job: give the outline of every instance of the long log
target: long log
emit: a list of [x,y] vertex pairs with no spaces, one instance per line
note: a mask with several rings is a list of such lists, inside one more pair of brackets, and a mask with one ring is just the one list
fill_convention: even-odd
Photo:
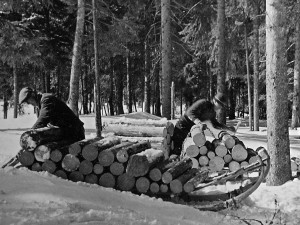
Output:
[[101,140],[101,138],[97,137],[95,138],[90,139],[86,139],[79,141],[75,142],[70,145],[69,144],[68,150],[69,148],[69,153],[76,156],[81,153],[82,150],[84,146],[88,145],[94,142]]
[[32,152],[26,151],[21,151],[21,152],[19,156],[19,160],[22,165],[28,167],[26,166],[30,166],[34,163],[35,159],[34,154]]
[[68,154],[63,158],[62,163],[62,168],[69,172],[74,171],[78,169],[80,165],[80,160],[75,156],[71,154]]
[[120,144],[120,138],[119,138],[115,136],[109,136],[102,139],[84,146],[82,150],[82,154],[83,158],[87,159],[87,160],[91,161],[95,160],[99,156],[99,152],[117,145]]
[[131,126],[133,125],[124,126],[109,124],[109,125],[105,127],[104,131],[106,132],[110,132],[114,133],[117,136],[122,136],[141,137],[163,137],[164,127],[157,127],[137,126]]
[[201,172],[197,169],[193,168],[185,172],[181,175],[175,179],[173,179],[170,183],[170,189],[174,194],[178,194],[182,192],[183,190],[183,186],[184,184],[198,173]]
[[71,144],[71,141],[69,140],[60,140],[62,141],[51,142],[43,144],[40,145],[35,148],[34,153],[35,157],[37,161],[43,162],[51,157],[51,152],[55,150],[58,150],[65,154],[67,154],[67,150],[66,149],[69,144]]
[[194,191],[198,184],[202,183],[203,182],[207,179],[209,172],[207,169],[206,171],[202,171],[198,174],[189,180],[184,184],[183,189],[186,193],[190,193],[190,192]]
[[93,169],[94,168],[93,163],[88,160],[82,160],[80,163],[78,171],[79,170],[83,175],[87,175],[91,173],[92,173]]
[[98,158],[99,164],[105,166],[109,166],[115,161],[116,153],[122,149],[134,144],[135,143],[129,142],[123,142],[114,146],[104,150],[99,153]]
[[152,149],[148,149],[144,151],[133,155],[131,155],[127,165],[126,172],[130,175],[137,177],[146,175],[151,168],[156,164],[164,160],[164,153],[162,150]]
[[127,162],[130,156],[137,153],[141,152],[147,149],[151,148],[151,145],[149,141],[141,141],[141,142],[130,145],[121,149],[116,153],[116,157],[119,162],[123,163]]
[[52,174],[54,173],[57,167],[55,163],[54,162],[50,160],[46,160],[46,161],[42,163],[42,170],[45,171],[46,171]]
[[178,162],[171,168],[164,172],[162,176],[162,180],[165,184],[169,184],[172,180],[176,178],[182,174],[186,171],[192,168],[193,163],[191,159],[189,158],[184,158],[184,159]]
[[172,155],[174,156],[169,156],[171,157],[159,163],[153,168],[149,171],[149,177],[151,180],[156,182],[161,180],[162,176],[163,173],[167,170],[172,167],[179,161],[179,157],[176,155]]
[[45,143],[57,141],[61,140],[64,138],[63,133],[61,129],[56,127],[48,128],[50,127],[43,127],[45,128],[32,129],[25,132],[21,135],[20,140],[20,146],[24,149],[28,151],[32,151],[38,146]]
[[118,176],[117,181],[117,188],[123,191],[129,191],[133,189],[135,185],[135,177],[132,176],[126,173],[121,174],[123,175]]
[[115,187],[116,181],[115,177],[110,173],[104,173],[100,176],[99,181],[99,185],[104,187],[108,187],[112,188]]
[[150,186],[150,182],[148,178],[144,177],[139,177],[136,181],[136,182],[135,186],[137,191],[140,193],[145,193],[149,190]]

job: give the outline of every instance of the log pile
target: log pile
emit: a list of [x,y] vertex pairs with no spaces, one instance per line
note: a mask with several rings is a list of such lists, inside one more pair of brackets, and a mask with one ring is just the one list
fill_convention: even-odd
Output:
[[193,168],[199,168],[203,171],[208,170],[212,172],[218,172],[224,169],[231,171],[235,171],[242,167],[244,167],[257,161],[254,150],[246,147],[243,142],[236,137],[224,131],[220,131],[216,138],[211,141],[206,140],[203,125],[194,125],[191,129],[190,134],[185,140],[183,144],[183,149],[181,157],[190,157],[193,161]]
[[[35,147],[24,149],[20,156],[20,161],[23,166],[35,171],[46,171],[64,179],[68,179],[75,182],[79,181],[117,189],[123,191],[131,191],[135,193],[143,193],[151,195],[171,193],[177,194],[190,191],[194,189],[196,182],[191,179],[200,176],[203,172],[197,169],[192,169],[193,163],[192,158],[185,158],[181,160],[178,156],[166,157],[165,149],[154,149],[149,141],[140,141],[136,142],[122,141],[117,136],[108,136],[104,138],[85,139],[74,143],[65,140],[61,141],[55,141],[39,144]],[[163,135],[166,142],[171,138],[174,127],[171,122],[164,129]],[[183,186],[189,182],[187,187]],[[167,144],[170,149],[170,142]]]
[[[129,191],[140,194],[144,193],[152,196],[188,193],[193,192],[197,186],[206,180],[211,172],[220,171],[227,167],[230,171],[234,171],[242,167],[257,161],[256,155],[252,149],[247,149],[239,139],[224,132],[211,142],[207,140],[203,132],[204,127],[196,126],[191,129],[190,136],[187,137],[183,145],[183,153],[180,157],[173,155],[169,156],[169,152],[172,147],[172,137],[174,130],[174,125],[168,121],[162,131],[163,143],[159,148],[154,147],[149,141],[125,141],[116,136],[108,136],[104,138],[85,139],[74,143],[70,143],[66,141],[51,141],[47,143],[40,143],[36,142],[36,146],[24,149],[20,157],[21,164],[35,171],[46,171],[64,179],[68,179],[75,182],[81,181],[106,187],[113,188],[123,191]],[[22,141],[23,144],[27,141]]]

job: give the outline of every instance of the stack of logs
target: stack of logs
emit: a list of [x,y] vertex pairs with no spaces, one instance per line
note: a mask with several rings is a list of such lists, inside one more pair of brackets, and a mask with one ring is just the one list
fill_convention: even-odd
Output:
[[204,133],[205,128],[201,125],[194,125],[191,129],[190,134],[185,140],[183,144],[183,149],[181,157],[188,157],[192,159],[193,163],[193,168],[199,168],[202,170],[208,170],[213,172],[217,172],[222,170],[226,168],[233,172],[239,169],[239,168],[247,166],[257,161],[257,157],[253,149],[246,147],[243,142],[236,137],[225,132],[221,131],[218,136],[220,138],[216,138],[211,141],[208,141]]
[[161,194],[165,195],[187,193],[193,192],[196,187],[207,179],[211,171],[219,171],[228,166],[231,171],[235,171],[240,167],[252,162],[256,162],[256,157],[251,157],[251,151],[245,148],[244,144],[235,137],[226,133],[220,134],[220,139],[216,139],[211,142],[206,140],[202,127],[196,126],[192,128],[190,137],[187,137],[183,145],[183,157],[172,155],[169,158],[167,152],[172,146],[171,137],[174,130],[174,124],[168,123],[164,130],[163,138],[164,142],[161,149],[152,148],[149,141],[121,141],[119,137],[113,136],[109,136],[102,138],[87,139],[72,143],[62,139],[59,128],[46,128],[33,130],[25,132],[21,137],[21,145],[24,150],[19,157],[22,164],[32,170],[37,171],[47,171],[59,177],[70,180],[75,182],[82,181],[89,183],[113,188],[124,191],[131,191],[135,193],[143,193],[155,196]]
[[[157,194],[172,193],[190,192],[208,176],[208,172],[195,169],[191,169],[193,164],[191,158],[185,158],[181,160],[178,156],[173,156],[166,158],[164,150],[151,148],[150,141],[131,142],[127,141],[121,141],[117,136],[110,136],[103,138],[99,138],[87,139],[72,143],[66,140],[61,140],[60,131],[58,128],[43,128],[25,132],[21,137],[21,145],[23,149],[19,158],[22,165],[34,171],[46,171],[59,177],[76,182],[81,181],[93,184],[98,184],[104,187],[109,187],[124,191],[131,191],[135,193],[145,193],[153,195]],[[166,132],[165,139],[170,133]],[[56,133],[56,135],[49,135]]]

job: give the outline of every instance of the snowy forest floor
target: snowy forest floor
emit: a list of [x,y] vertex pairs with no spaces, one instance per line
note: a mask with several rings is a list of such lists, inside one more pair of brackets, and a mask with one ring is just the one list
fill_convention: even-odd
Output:
[[[153,198],[143,195],[139,196],[129,193],[80,182],[76,183],[58,178],[46,172],[33,172],[26,169],[5,168],[0,170],[0,225],[14,224],[96,224],[216,224],[300,224],[300,182],[298,178],[283,185],[275,187],[270,187],[263,184],[236,209],[229,209],[219,212],[202,212],[190,206],[166,202],[158,198]],[[19,137],[26,130],[30,128],[37,118],[30,110],[17,119],[13,119],[10,112],[8,120],[0,119],[0,166],[8,159],[16,154],[19,149]],[[267,137],[266,122],[261,120],[260,131],[249,131],[248,121],[244,119],[236,135],[248,147],[255,149],[260,146],[267,148]],[[300,130],[290,130],[290,140],[291,156],[300,157]],[[79,116],[85,124],[87,138],[95,136],[95,120],[93,116]],[[109,122],[113,117],[103,117],[103,122]],[[238,120],[228,121],[228,124],[235,125]],[[126,116],[119,116],[118,120],[127,120]],[[146,125],[149,118],[141,117],[140,120],[144,120]]]

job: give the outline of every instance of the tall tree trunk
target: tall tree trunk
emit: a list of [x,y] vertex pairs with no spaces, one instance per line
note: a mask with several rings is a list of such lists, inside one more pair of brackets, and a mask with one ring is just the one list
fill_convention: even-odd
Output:
[[288,115],[288,80],[286,66],[287,62],[286,55],[286,45],[287,31],[286,17],[287,13],[284,4],[284,0],[267,0],[266,3],[266,80],[267,102],[267,127],[268,149],[271,159],[271,166],[270,171],[267,177],[267,185],[275,186],[276,185],[281,185],[291,179],[290,149],[289,144]]
[[161,116],[161,112],[160,108],[161,104],[160,97],[160,76],[159,72],[160,68],[160,64],[159,63],[155,63],[153,67],[153,70],[155,82],[155,115],[157,116]]
[[108,101],[110,110],[108,111],[110,111],[110,115],[113,116],[114,114],[114,110],[115,112],[114,107],[114,59],[112,56],[110,59],[110,90],[109,99]]
[[245,50],[246,59],[246,63],[247,81],[248,99],[248,107],[249,123],[249,127],[250,131],[253,131],[253,127],[252,112],[252,101],[251,96],[252,98],[251,91],[251,84],[249,62],[248,45],[248,40],[247,23],[247,11],[248,13],[247,0],[246,3],[245,11],[244,32]]
[[253,81],[253,114],[254,121],[253,119],[254,127],[254,131],[259,131],[259,8],[260,6],[258,1],[254,1],[253,3],[254,7],[254,11],[253,32],[254,39],[253,54],[253,68],[254,72]]
[[101,137],[102,126],[101,117],[101,107],[100,88],[100,76],[99,57],[99,43],[98,45],[99,33],[98,16],[98,12],[96,4],[96,0],[92,0],[93,10],[93,27],[94,45],[94,49],[95,77],[95,95],[94,100],[96,107],[95,114],[96,134],[97,137]]
[[128,113],[132,113],[132,86],[131,82],[132,84],[131,77],[131,69],[130,71],[131,66],[131,62],[130,53],[129,49],[127,49],[126,60],[126,64],[127,72],[126,70],[127,78],[127,101]]
[[[218,45],[218,64],[217,85],[217,93],[221,93],[225,95],[226,93],[226,86],[225,82],[226,76],[226,66],[225,45],[225,0],[218,0],[217,27],[218,25],[218,35],[217,39]],[[225,124],[226,122],[226,113],[225,109],[222,108],[217,114],[217,118],[219,122]]]
[[144,44],[145,46],[145,50],[144,54],[145,56],[144,63],[145,61],[144,70],[144,79],[145,77],[144,86],[144,112],[150,113],[150,104],[151,100],[150,91],[150,69],[151,71],[150,64],[150,51],[149,44],[146,40]]
[[[82,98],[82,104],[83,114],[88,114],[89,112],[88,105],[89,99],[88,94],[89,96],[89,87],[88,89],[89,81],[89,68],[90,62],[89,64],[88,49],[88,45],[89,47],[88,41],[84,41],[86,46],[83,52],[83,66],[81,82]],[[88,33],[87,26],[86,24],[85,26],[85,34],[87,34]]]
[[13,61],[13,75],[14,91],[14,118],[17,118],[18,114],[18,110],[19,106],[18,101],[18,90],[19,88],[18,83],[18,79],[17,62],[15,61]]
[[78,115],[78,111],[79,89],[79,85],[80,69],[82,50],[82,44],[84,27],[85,9],[85,0],[78,0],[77,19],[75,37],[73,49],[72,64],[71,68],[70,85],[69,97],[68,102],[70,107],[75,114]]
[[171,119],[171,79],[172,81],[171,72],[171,33],[170,28],[171,28],[170,5],[170,0],[161,0],[161,18],[162,40],[162,47],[161,45],[162,53],[162,116],[168,118],[166,119]]
[[120,55],[116,55],[118,56],[115,56],[114,68],[116,75],[115,77],[116,81],[116,99],[117,113],[118,115],[123,114],[124,114],[123,103],[123,88],[124,90],[123,81],[123,57]]
[[[292,115],[291,128],[294,129],[298,127],[299,127],[300,111],[299,106],[300,108],[300,100],[299,96],[300,80],[299,74],[300,66],[300,23],[298,19],[296,22],[296,34],[295,32],[296,37],[295,42],[296,42],[295,47],[295,54],[294,73],[294,81],[293,100]],[[297,1],[298,6],[300,6],[300,0]]]

